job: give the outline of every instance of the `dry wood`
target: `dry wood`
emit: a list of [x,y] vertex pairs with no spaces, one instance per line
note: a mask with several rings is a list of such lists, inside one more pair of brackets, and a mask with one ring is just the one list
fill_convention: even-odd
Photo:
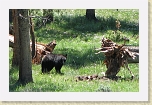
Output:
[[137,52],[139,52],[139,50],[136,52],[131,52],[134,50],[127,48],[129,47],[125,46],[124,47],[125,43],[122,45],[118,45],[111,40],[104,38],[102,38],[101,43],[102,41],[101,46],[102,47],[95,50],[99,51],[95,54],[104,53],[105,57],[104,64],[106,65],[107,69],[107,71],[105,73],[106,77],[111,78],[115,78],[117,74],[120,70],[121,67],[127,67],[127,68],[132,76],[132,78],[134,77],[133,73],[131,71],[128,66],[128,59],[134,60],[138,54]]
[[136,55],[135,59],[129,58],[128,59],[128,63],[139,63],[139,47],[137,46],[125,45],[124,48],[126,48],[133,53],[134,53],[135,57]]
[[[41,42],[36,42],[35,45],[36,50],[35,55],[32,59],[32,63],[38,64],[42,63],[41,62],[42,57],[48,53],[52,53],[56,45],[57,45],[55,40],[53,40],[53,41],[47,44],[39,43]],[[14,42],[14,36],[9,34],[9,46],[13,48]],[[30,44],[31,50],[32,52],[32,43],[30,40]]]

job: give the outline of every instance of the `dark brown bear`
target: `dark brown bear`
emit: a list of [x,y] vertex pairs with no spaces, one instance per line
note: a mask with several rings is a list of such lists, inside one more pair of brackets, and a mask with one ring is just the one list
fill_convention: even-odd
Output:
[[61,73],[61,69],[63,65],[66,61],[67,57],[67,53],[66,55],[59,54],[55,54],[49,53],[51,54],[46,54],[42,59],[41,63],[42,73],[48,73],[55,67],[56,72],[60,74],[62,74],[64,73]]

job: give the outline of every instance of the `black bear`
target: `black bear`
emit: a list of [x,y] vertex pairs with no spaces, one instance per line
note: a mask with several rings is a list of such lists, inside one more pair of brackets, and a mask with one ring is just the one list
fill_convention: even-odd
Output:
[[59,54],[55,54],[49,53],[50,54],[46,54],[42,59],[41,63],[42,73],[48,73],[55,67],[56,72],[60,74],[62,74],[64,73],[61,73],[61,69],[63,65],[66,61],[67,57],[67,53],[66,55]]

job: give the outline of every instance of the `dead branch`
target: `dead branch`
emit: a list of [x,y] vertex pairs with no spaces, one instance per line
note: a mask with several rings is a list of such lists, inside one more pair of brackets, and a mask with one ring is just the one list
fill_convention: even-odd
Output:
[[132,59],[132,60],[136,59],[136,54],[138,54],[131,51],[131,50],[126,47],[125,46],[125,41],[123,45],[118,45],[111,40],[107,39],[103,37],[101,41],[102,42],[101,44],[101,48],[96,49],[96,51],[99,51],[95,54],[104,53],[105,57],[104,64],[106,65],[107,69],[107,71],[105,73],[106,76],[111,78],[116,77],[117,73],[119,72],[121,67],[125,67],[124,66],[128,68],[129,71],[132,76],[132,79],[134,75],[133,74],[129,68],[128,65],[128,59]]
[[[45,44],[38,42],[35,43],[35,49],[36,47],[35,55],[32,60],[32,63],[40,64],[41,62],[42,57],[48,53],[52,53],[56,45],[57,45],[55,40],[53,40],[53,41],[47,44]],[[13,48],[14,46],[14,36],[9,34],[9,46]],[[30,40],[30,44],[31,50],[32,52],[32,43]]]

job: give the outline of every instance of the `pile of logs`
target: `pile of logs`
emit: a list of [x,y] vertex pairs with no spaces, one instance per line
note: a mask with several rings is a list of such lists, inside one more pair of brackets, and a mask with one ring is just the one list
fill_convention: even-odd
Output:
[[120,70],[120,68],[126,66],[129,71],[132,76],[132,78],[134,77],[133,73],[131,71],[128,66],[128,63],[129,59],[133,61],[136,59],[138,60],[137,62],[139,62],[139,55],[138,52],[139,54],[139,49],[133,49],[135,48],[129,49],[132,47],[125,46],[125,42],[123,45],[119,45],[115,43],[111,40],[104,38],[102,38],[101,43],[101,48],[95,49],[99,52],[95,54],[104,53],[105,57],[104,64],[106,65],[107,69],[106,73],[105,71],[105,76],[109,78],[115,78],[117,74]]
[[[35,49],[35,55],[32,59],[32,63],[36,64],[40,64],[41,62],[42,57],[48,53],[52,53],[56,45],[56,41],[54,39],[53,41],[47,44],[39,43],[40,42],[35,43],[35,47],[36,51]],[[10,34],[9,35],[9,47],[15,48],[14,47],[14,36]],[[30,40],[30,46],[32,52],[32,43]]]

